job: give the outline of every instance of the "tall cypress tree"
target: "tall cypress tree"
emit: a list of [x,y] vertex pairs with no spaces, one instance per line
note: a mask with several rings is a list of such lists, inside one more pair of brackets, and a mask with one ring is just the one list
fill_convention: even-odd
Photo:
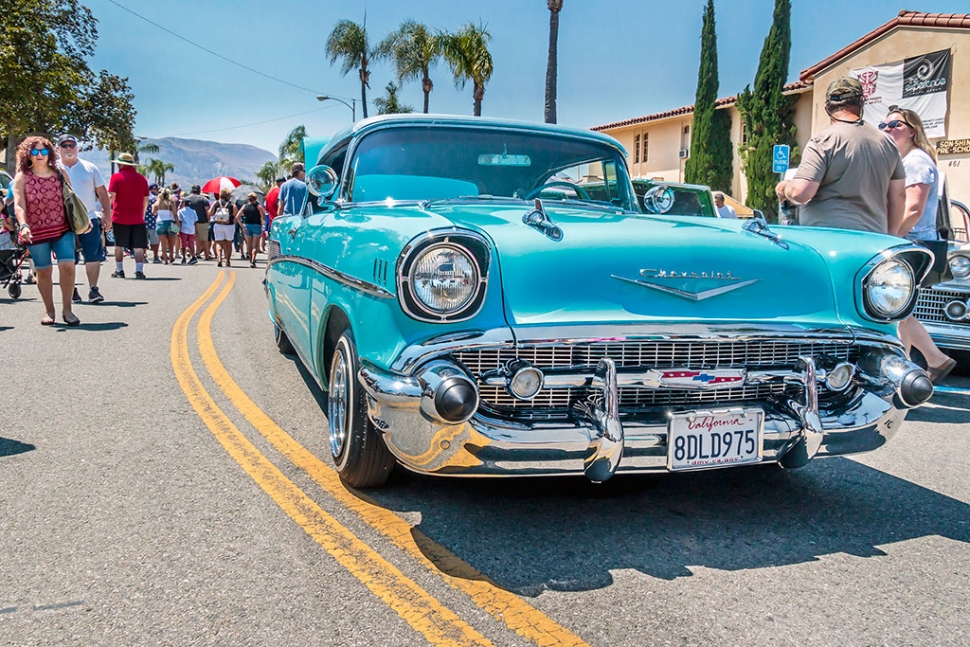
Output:
[[714,7],[713,0],[709,0],[703,16],[700,62],[694,110],[691,155],[685,166],[685,181],[690,183],[707,185],[717,191],[730,191],[733,170],[730,134],[730,117],[727,110],[715,110],[719,85]]
[[747,135],[747,145],[740,150],[747,181],[747,205],[762,210],[769,221],[776,222],[778,201],[773,190],[779,178],[772,172],[772,154],[774,144],[787,144],[792,147],[793,159],[797,158],[795,147],[794,104],[796,98],[783,96],[783,90],[788,73],[791,39],[790,18],[791,0],[775,0],[773,23],[763,46],[753,92],[749,86],[739,95],[736,105],[741,115]]

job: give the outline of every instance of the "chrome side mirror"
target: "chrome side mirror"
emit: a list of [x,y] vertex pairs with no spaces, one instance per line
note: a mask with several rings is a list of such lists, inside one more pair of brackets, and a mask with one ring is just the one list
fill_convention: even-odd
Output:
[[312,168],[306,175],[306,181],[308,186],[309,192],[318,198],[329,199],[335,192],[339,183],[339,179],[334,171],[331,167],[324,165],[319,165]]

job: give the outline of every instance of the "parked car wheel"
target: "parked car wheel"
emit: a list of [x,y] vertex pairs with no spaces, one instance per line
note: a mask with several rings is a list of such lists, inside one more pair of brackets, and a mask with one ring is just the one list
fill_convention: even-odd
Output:
[[387,481],[395,462],[379,433],[367,417],[365,400],[357,377],[359,362],[352,333],[349,329],[340,336],[334,351],[329,374],[328,405],[328,422],[331,453],[335,467],[342,480],[352,487],[361,488],[381,486]]
[[274,325],[274,337],[278,349],[283,355],[291,356],[296,352],[286,334],[279,325]]

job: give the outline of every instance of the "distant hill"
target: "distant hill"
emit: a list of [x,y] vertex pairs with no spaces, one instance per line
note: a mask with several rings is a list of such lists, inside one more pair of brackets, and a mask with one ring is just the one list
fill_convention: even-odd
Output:
[[[194,183],[202,184],[210,178],[226,175],[243,180],[256,180],[256,172],[266,161],[277,161],[277,156],[268,151],[247,144],[229,144],[200,140],[167,137],[158,139],[147,138],[142,141],[153,143],[159,146],[159,153],[140,153],[140,159],[143,164],[150,158],[156,158],[175,166],[175,170],[166,175],[166,183],[177,182],[185,188]],[[104,174],[106,181],[110,170],[109,158],[106,151],[93,150],[81,152],[81,157],[97,164]]]

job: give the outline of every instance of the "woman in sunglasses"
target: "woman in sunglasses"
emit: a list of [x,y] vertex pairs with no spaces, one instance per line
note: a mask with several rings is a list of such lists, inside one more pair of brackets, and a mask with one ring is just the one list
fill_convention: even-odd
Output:
[[[936,221],[938,205],[939,174],[936,165],[934,153],[926,135],[920,117],[913,111],[892,105],[885,122],[879,124],[879,129],[889,134],[900,153],[906,173],[906,194],[904,216],[895,234],[913,240],[938,240]],[[944,354],[936,345],[922,324],[912,315],[900,323],[900,337],[909,351],[914,345],[926,359],[931,379],[935,384],[948,375],[956,365],[956,361]]]
[[[53,281],[52,254],[57,258],[62,301],[62,316],[65,323],[73,327],[81,323],[72,310],[75,273],[75,236],[68,223],[65,211],[60,173],[57,168],[57,155],[53,144],[45,138],[33,135],[21,143],[17,152],[17,173],[13,182],[15,212],[20,242],[28,247],[36,270],[38,288],[46,310],[41,325],[54,325],[56,316],[53,295]],[[65,173],[62,181],[70,183]]]

